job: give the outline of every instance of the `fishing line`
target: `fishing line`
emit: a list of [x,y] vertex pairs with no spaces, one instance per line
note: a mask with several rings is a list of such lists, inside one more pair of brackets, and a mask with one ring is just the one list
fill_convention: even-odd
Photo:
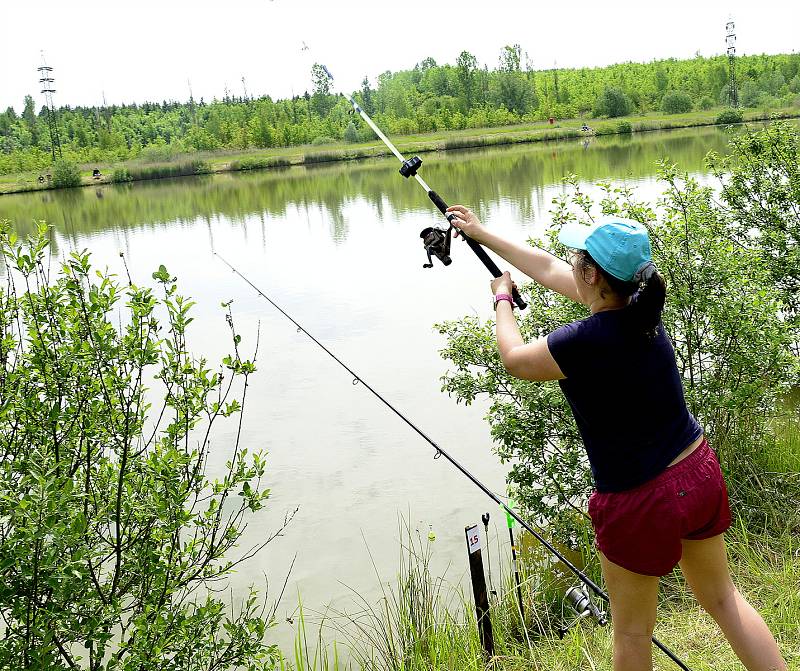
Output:
[[[465,476],[485,494],[504,510],[506,514],[514,519],[550,552],[556,557],[583,583],[604,601],[609,602],[609,597],[600,587],[570,561],[527,522],[501,500],[501,498],[479,480],[457,460],[452,456],[387,400],[357,373],[307,330],[281,307],[216,251],[211,251],[217,257],[294,325],[332,358],[352,376],[353,384],[361,384],[423,439],[435,449],[434,460],[443,457]],[[684,671],[692,671],[678,657],[654,636],[651,641]]]

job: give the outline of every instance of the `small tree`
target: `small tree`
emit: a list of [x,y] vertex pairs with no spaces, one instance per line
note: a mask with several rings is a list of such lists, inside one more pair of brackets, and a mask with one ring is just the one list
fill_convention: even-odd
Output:
[[350,143],[355,143],[359,141],[359,136],[358,131],[354,123],[351,120],[346,127],[344,133],[344,141]]
[[743,107],[758,107],[763,99],[767,95],[758,86],[756,82],[752,81],[745,81],[741,88],[740,97],[740,102]]
[[53,186],[60,188],[66,188],[79,186],[81,182],[80,172],[78,166],[73,162],[66,159],[58,159],[54,165],[53,170]]
[[672,91],[665,94],[662,100],[662,111],[668,114],[676,114],[689,112],[692,108],[692,102],[691,98],[687,93],[680,91]]
[[459,93],[463,97],[467,112],[472,106],[472,96],[474,85],[475,76],[478,66],[476,57],[464,49],[459,56],[456,63],[456,68],[460,89]]
[[324,118],[328,113],[334,104],[331,98],[331,81],[321,64],[315,63],[312,67],[311,73],[313,86],[312,105],[319,116]]
[[[722,184],[722,200],[730,210],[730,215],[737,244],[761,250],[763,263],[770,273],[773,285],[780,291],[785,307],[785,316],[793,320],[800,330],[800,134],[790,123],[778,121],[761,130],[749,130],[731,137],[731,152],[724,155],[713,153],[708,156],[708,165]],[[800,355],[800,343],[795,343],[795,352]]]
[[48,273],[46,226],[28,245],[20,245],[5,221],[0,228],[0,254],[6,270],[4,289],[0,289],[0,612],[5,626],[0,646],[0,669],[160,670],[273,669],[278,652],[262,640],[269,619],[253,590],[234,615],[211,588],[269,541],[269,537],[234,560],[226,558],[246,528],[246,515],[260,508],[269,492],[260,487],[266,464],[260,451],[250,454],[236,440],[229,448],[227,467],[216,477],[206,476],[211,430],[223,417],[239,423],[254,362],[240,356],[240,339],[228,310],[233,350],[216,373],[188,352],[187,337],[192,302],[178,294],[175,280],[163,266],[153,275],[160,286],[160,299],[149,287],[119,285],[112,275],[92,272],[88,252],[73,253],[54,278]]
[[598,97],[595,109],[595,115],[600,116],[615,117],[624,116],[630,114],[633,108],[633,104],[629,97],[619,88],[611,87],[607,87]]

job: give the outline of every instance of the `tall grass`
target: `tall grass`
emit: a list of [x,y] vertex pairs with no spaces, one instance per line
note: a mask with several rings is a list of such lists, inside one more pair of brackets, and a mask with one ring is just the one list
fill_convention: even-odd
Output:
[[112,181],[116,183],[172,177],[207,174],[213,171],[207,162],[200,160],[190,160],[177,163],[146,165],[129,164],[115,169],[112,174]]
[[[375,604],[358,594],[354,594],[354,612],[327,610],[318,616],[317,632],[311,642],[316,649],[310,650],[305,619],[301,617],[294,652],[294,664],[283,667],[313,671],[351,668],[366,671],[422,671],[488,668],[507,669],[530,669],[531,662],[544,664],[533,669],[572,669],[573,653],[551,667],[550,651],[563,645],[556,632],[569,617],[560,600],[566,588],[573,583],[538,547],[530,546],[522,552],[526,559],[520,563],[525,616],[523,624],[511,570],[503,564],[495,586],[500,587],[490,606],[496,655],[488,661],[481,646],[471,598],[458,586],[432,572],[433,543],[405,526],[401,528],[402,548],[398,578],[393,588],[380,580],[380,597]],[[349,661],[332,655],[322,633],[342,640],[349,651]],[[569,633],[566,645],[585,647],[584,624]]]
[[[432,571],[433,544],[406,528],[401,528],[402,546],[399,575],[393,588],[380,579],[381,597],[374,603],[354,593],[354,612],[328,610],[317,616],[315,634],[309,638],[302,611],[292,662],[286,660],[280,669],[304,671],[451,671],[492,669],[498,671],[612,671],[612,629],[585,619],[571,626],[562,640],[557,630],[576,616],[563,605],[563,594],[575,581],[529,537],[523,538],[520,563],[525,618],[521,619],[510,563],[493,561],[493,570],[502,567],[494,582],[498,594],[491,601],[491,615],[496,655],[486,660],[480,642],[471,595]],[[761,612],[778,641],[790,669],[800,668],[800,657],[800,541],[791,533],[757,531],[740,522],[726,535],[734,580],[744,595]],[[739,671],[742,667],[713,620],[698,607],[678,570],[664,579],[655,635],[695,671]],[[585,570],[599,581],[597,561],[592,559],[590,533],[584,539],[582,553],[588,562]],[[677,667],[664,655],[654,649],[654,668],[658,671],[674,671]],[[507,545],[498,544],[493,555],[507,557]],[[343,641],[341,647],[330,640]]]
[[287,167],[291,165],[290,159],[283,157],[274,157],[252,156],[236,160],[230,162],[229,167],[230,171],[242,171],[282,167]]

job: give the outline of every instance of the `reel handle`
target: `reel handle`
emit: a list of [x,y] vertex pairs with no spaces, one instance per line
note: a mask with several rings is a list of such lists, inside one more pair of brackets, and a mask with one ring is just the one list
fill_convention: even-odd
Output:
[[[498,267],[480,244],[471,238],[462,231],[458,232],[482,262],[495,278],[499,277],[503,274]],[[446,211],[448,206],[439,195],[434,190],[428,191],[428,196],[440,211],[449,221],[452,214],[448,215]],[[512,288],[512,298],[521,311],[526,308],[527,304],[521,297],[516,288]]]

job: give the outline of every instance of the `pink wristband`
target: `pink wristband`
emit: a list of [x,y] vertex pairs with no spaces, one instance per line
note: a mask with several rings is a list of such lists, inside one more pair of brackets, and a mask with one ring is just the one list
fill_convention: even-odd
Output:
[[499,293],[494,296],[494,309],[496,310],[499,302],[504,301],[508,301],[511,305],[513,310],[514,305],[512,297],[508,294],[504,293]]

